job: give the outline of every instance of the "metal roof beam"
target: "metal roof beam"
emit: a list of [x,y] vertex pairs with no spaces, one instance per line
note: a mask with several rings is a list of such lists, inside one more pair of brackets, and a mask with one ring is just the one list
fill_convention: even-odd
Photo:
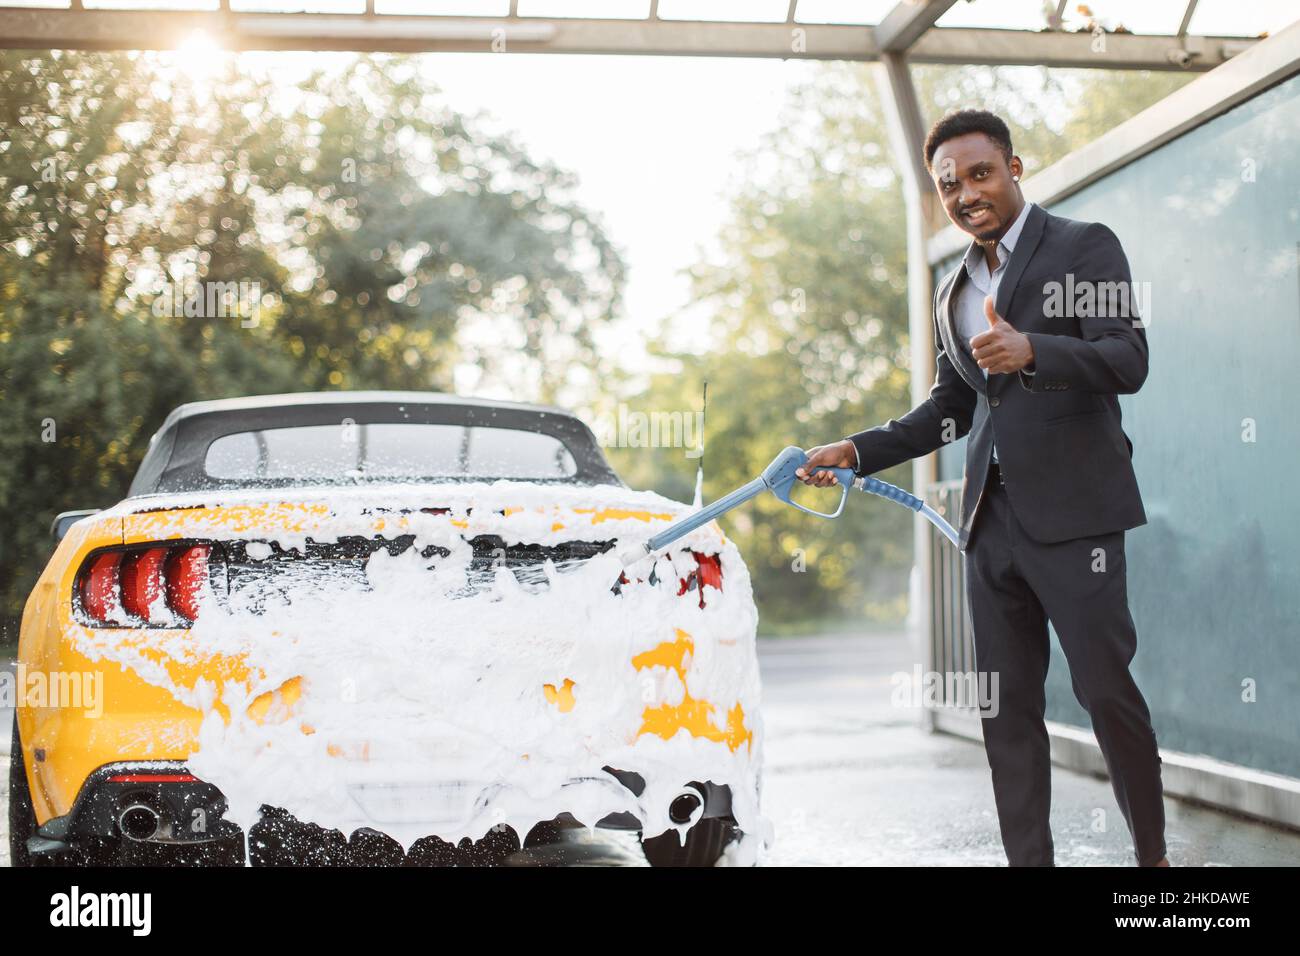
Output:
[[906,57],[900,52],[886,52],[876,67],[877,85],[885,111],[891,147],[902,177],[905,197],[910,215],[919,214],[924,237],[927,239],[947,224],[928,170],[925,165],[923,153],[927,130],[919,100]]
[[949,28],[929,30],[907,53],[912,62],[963,64],[1043,65],[1054,67],[1207,71],[1257,44],[1258,39],[1191,36],[1180,37],[1109,33],[1095,35],[1090,32],[1049,31],[979,30]]
[[887,52],[905,52],[914,44],[955,4],[955,0],[901,0],[874,29],[875,40],[879,50]]
[[[211,11],[60,10],[0,7],[0,49],[176,49],[195,31],[203,31],[224,48],[234,50],[342,50],[364,52],[492,52],[494,48],[523,53],[726,56],[793,59],[878,61],[880,51],[871,27],[827,24],[752,23],[678,21],[362,15],[246,14]],[[1107,68],[1208,70],[1259,41],[1233,38],[1104,35],[1105,52],[1098,52],[1092,34],[948,28],[928,30],[906,53],[912,63],[1021,64]]]

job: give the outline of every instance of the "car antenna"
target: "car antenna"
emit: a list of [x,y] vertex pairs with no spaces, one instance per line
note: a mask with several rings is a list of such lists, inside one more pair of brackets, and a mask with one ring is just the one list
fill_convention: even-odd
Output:
[[703,507],[703,490],[705,435],[705,428],[707,412],[707,392],[708,384],[706,379],[703,386],[702,408],[700,421],[699,446],[700,451],[693,505],[696,509]]

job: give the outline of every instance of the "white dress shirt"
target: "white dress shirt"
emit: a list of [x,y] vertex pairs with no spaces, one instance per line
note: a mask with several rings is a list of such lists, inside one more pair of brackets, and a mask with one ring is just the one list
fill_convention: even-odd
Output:
[[[1016,219],[998,242],[996,249],[998,264],[991,275],[983,248],[973,241],[964,257],[964,267],[969,278],[959,293],[955,304],[954,315],[957,331],[966,350],[970,353],[970,339],[990,328],[984,309],[985,296],[991,296],[996,303],[999,286],[1033,203],[1026,202]],[[994,442],[992,458],[996,462],[998,458]],[[988,370],[982,370],[987,382]],[[1027,376],[1034,374],[1026,369]]]

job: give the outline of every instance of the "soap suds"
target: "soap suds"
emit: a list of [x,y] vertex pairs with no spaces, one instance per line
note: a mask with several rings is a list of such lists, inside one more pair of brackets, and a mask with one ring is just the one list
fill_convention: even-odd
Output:
[[[589,826],[608,814],[628,810],[642,821],[646,838],[677,828],[666,813],[673,797],[691,780],[730,786],[733,814],[747,838],[729,850],[725,863],[753,862],[771,826],[759,816],[759,779],[763,734],[755,640],[757,618],[749,575],[735,547],[713,523],[691,533],[654,564],[657,585],[640,580],[611,593],[621,569],[614,555],[628,542],[642,541],[691,509],[664,496],[612,486],[581,488],[502,481],[489,484],[311,489],[137,498],[113,509],[126,520],[129,537],[242,540],[251,561],[288,570],[235,581],[228,600],[205,596],[198,620],[188,631],[147,630],[145,640],[122,640],[122,632],[76,630],[78,650],[131,669],[204,715],[189,769],[221,790],[229,802],[228,818],[248,830],[263,803],[347,835],[360,826],[381,830],[408,847],[422,836],[480,839],[491,826],[507,823],[522,837],[535,824],[567,811]],[[614,540],[611,550],[582,560],[515,570],[500,565],[474,573],[469,538],[497,534],[507,546]],[[268,562],[274,553],[351,536],[415,539],[399,554],[378,550],[359,568],[345,564],[294,575],[290,562]],[[720,558],[723,588],[677,594],[696,564],[688,550]],[[226,660],[227,677],[184,684],[167,662],[200,663]],[[647,784],[638,798],[601,768],[638,772]]]

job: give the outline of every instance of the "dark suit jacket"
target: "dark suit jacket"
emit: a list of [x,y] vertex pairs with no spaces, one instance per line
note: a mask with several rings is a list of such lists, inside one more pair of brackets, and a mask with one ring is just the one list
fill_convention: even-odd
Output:
[[[937,285],[934,307],[936,378],[927,400],[899,418],[850,436],[859,456],[858,475],[868,475],[929,453],[968,433],[960,523],[961,550],[965,551],[987,475],[995,431],[999,461],[1014,513],[1032,539],[1050,543],[1137,527],[1147,520],[1131,461],[1133,445],[1122,429],[1118,394],[1136,393],[1148,374],[1148,343],[1134,304],[1127,311],[1112,297],[1120,281],[1131,289],[1129,265],[1118,239],[1107,226],[1057,217],[1036,206],[1031,209],[998,290],[995,310],[1033,343],[1035,374],[984,374],[957,333],[954,310],[957,293],[968,278],[961,263]],[[1101,304],[1078,299],[1080,289],[1102,291]]]

